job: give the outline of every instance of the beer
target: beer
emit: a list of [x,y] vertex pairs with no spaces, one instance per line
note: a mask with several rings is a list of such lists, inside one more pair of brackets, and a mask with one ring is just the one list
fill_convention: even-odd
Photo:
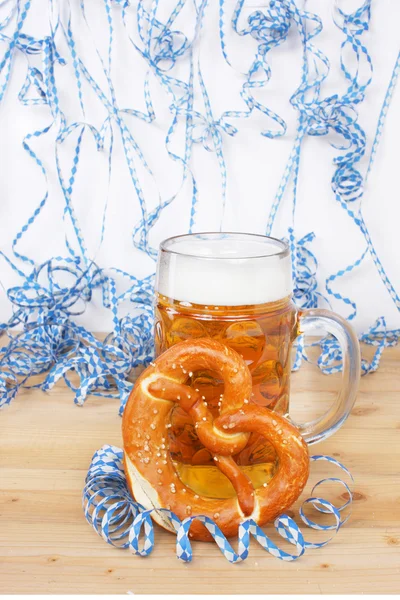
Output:
[[[178,249],[185,254],[171,253],[165,266],[162,254],[159,263],[156,300],[155,346],[157,355],[180,341],[208,337],[221,341],[239,353],[247,364],[251,373],[253,386],[251,400],[262,406],[286,415],[289,408],[289,380],[291,365],[291,345],[298,333],[297,311],[291,300],[289,256],[281,257],[275,268],[265,270],[265,260],[257,260],[260,250],[257,240],[246,241],[252,264],[256,263],[256,273],[249,265],[247,259],[235,258],[235,249],[229,241],[223,239],[217,244],[208,242],[197,245],[191,241]],[[169,432],[169,447],[178,475],[186,485],[204,497],[225,498],[235,495],[232,485],[216,466],[209,451],[201,445],[191,418],[177,406],[172,411]],[[252,481],[255,488],[269,482],[277,467],[275,451],[260,435],[251,434],[246,448],[233,458]],[[200,390],[214,416],[219,412],[218,403],[224,391],[223,383],[212,372],[200,371],[193,374],[188,384]],[[200,262],[196,254],[208,243],[210,252],[220,254],[221,262],[207,261],[207,255]],[[286,260],[286,276],[282,277],[282,263]],[[266,283],[263,277],[270,278]],[[185,236],[176,239],[184,240]]]
[[[297,320],[296,311],[289,297],[275,302],[258,305],[230,306],[206,306],[176,300],[157,294],[155,340],[157,355],[180,341],[205,337],[209,337],[222,342],[236,351],[243,357],[251,372],[253,385],[252,400],[258,404],[285,415],[288,414],[289,404],[290,350],[293,341],[297,334]],[[196,434],[193,422],[183,410],[177,407],[172,411],[169,446],[181,480],[201,495],[222,498],[235,494],[229,481],[215,466],[210,452],[203,447]],[[252,434],[246,448],[234,458],[251,479],[255,487],[267,483],[274,473],[276,467],[275,454],[271,446],[259,436]],[[214,416],[218,416],[218,403],[224,390],[223,383],[210,372],[196,372],[188,383],[201,392]]]

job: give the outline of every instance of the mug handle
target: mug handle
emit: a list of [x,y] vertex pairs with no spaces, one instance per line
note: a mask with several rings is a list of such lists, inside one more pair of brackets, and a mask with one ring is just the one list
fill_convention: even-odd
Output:
[[337,431],[348,417],[353,407],[357,393],[361,369],[361,362],[359,342],[353,329],[345,319],[330,311],[322,309],[309,309],[300,311],[300,333],[307,333],[316,329],[323,329],[336,338],[341,348],[342,354],[342,385],[335,402],[329,410],[322,416],[313,421],[302,424],[296,424],[305,440],[309,445],[322,441]]

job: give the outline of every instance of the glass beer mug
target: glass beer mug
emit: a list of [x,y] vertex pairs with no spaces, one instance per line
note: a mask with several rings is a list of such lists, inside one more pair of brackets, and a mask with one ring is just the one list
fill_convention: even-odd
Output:
[[[323,329],[337,338],[342,350],[343,359],[342,386],[335,403],[322,417],[299,426],[303,436],[309,445],[324,439],[341,427],[354,405],[360,373],[360,357],[357,337],[346,321],[332,312],[321,309],[299,310],[292,301],[291,259],[288,246],[282,241],[260,235],[236,233],[198,233],[170,238],[161,243],[156,276],[155,339],[156,356],[182,340],[209,337],[220,341],[238,352],[248,365],[252,376],[252,401],[289,417],[289,392],[292,344],[300,333]],[[203,447],[196,434],[193,422],[183,410],[176,406],[171,415],[171,427],[169,431],[169,447],[177,472],[183,483],[200,495],[217,498],[225,498],[236,495],[232,485],[216,466],[209,451]],[[248,444],[234,459],[252,481],[254,488],[267,483],[273,476],[278,464],[274,450],[259,434],[251,434]],[[224,391],[222,382],[212,372],[200,371],[194,373],[188,383],[201,392],[215,417],[218,413],[218,404]]]

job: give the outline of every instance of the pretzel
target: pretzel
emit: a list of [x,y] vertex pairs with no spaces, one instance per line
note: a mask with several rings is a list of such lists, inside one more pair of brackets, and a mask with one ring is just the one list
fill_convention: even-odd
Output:
[[[239,354],[214,339],[185,340],[173,346],[158,357],[139,377],[132,391],[125,409],[123,419],[124,466],[131,493],[146,509],[168,508],[182,520],[189,516],[205,515],[213,519],[227,537],[235,535],[240,522],[251,517],[260,525],[272,520],[292,505],[304,488],[309,472],[308,448],[297,428],[281,416],[251,402],[252,380],[248,367]],[[216,465],[230,480],[238,497],[218,499],[200,496],[182,483],[175,469],[168,447],[168,434],[171,412],[176,403],[192,418],[198,438],[212,454]],[[255,489],[247,476],[234,461],[233,456],[244,449],[252,432],[261,434],[275,449],[279,462],[275,475],[269,483]],[[221,399],[219,415],[215,419],[200,392],[185,384],[194,372],[202,370],[211,371],[224,381],[224,392]],[[205,528],[198,520],[191,525],[191,538],[204,541],[213,539]],[[168,519],[162,512],[153,511],[152,516],[165,529],[175,531]]]

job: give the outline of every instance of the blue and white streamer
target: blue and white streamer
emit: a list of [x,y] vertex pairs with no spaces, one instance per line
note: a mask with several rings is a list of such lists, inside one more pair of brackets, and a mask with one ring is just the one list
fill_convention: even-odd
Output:
[[[204,524],[224,557],[232,564],[243,561],[248,557],[251,537],[265,550],[274,557],[284,561],[294,561],[304,554],[305,550],[320,548],[326,545],[347,521],[350,515],[349,508],[352,502],[352,493],[349,484],[338,478],[325,478],[314,485],[311,492],[312,496],[305,500],[299,510],[299,517],[308,528],[334,533],[322,542],[306,541],[302,531],[293,518],[284,514],[275,519],[274,526],[280,536],[294,546],[297,550],[293,554],[278,547],[253,519],[247,519],[239,525],[237,551],[232,546],[213,520],[206,516],[198,515],[188,517],[182,521],[171,511],[166,509],[147,510],[132,498],[128,489],[123,468],[123,451],[115,446],[105,445],[95,452],[86,478],[86,483],[83,493],[83,509],[87,521],[107,543],[120,548],[129,549],[131,553],[144,557],[151,553],[155,544],[155,527],[150,515],[155,511],[162,514],[176,532],[176,556],[184,562],[191,562],[193,555],[190,539],[190,526],[196,520]],[[330,502],[314,494],[319,487],[330,482],[343,486],[349,498],[340,506],[336,507]],[[308,504],[318,512],[332,515],[333,524],[323,525],[306,516],[305,509]],[[310,457],[311,462],[325,461],[337,467],[345,473],[352,483],[353,479],[347,468],[335,459],[325,455],[317,455]],[[346,510],[347,516],[343,518],[341,513]]]
[[[299,124],[296,139],[270,212],[266,233],[270,236],[278,209],[291,178],[293,182],[292,224],[289,228],[288,240],[292,256],[292,270],[294,285],[294,294],[298,304],[304,308],[317,307],[321,301],[329,303],[329,295],[351,307],[347,317],[350,321],[357,315],[356,303],[333,289],[334,282],[360,265],[368,253],[372,256],[378,272],[396,307],[400,309],[400,299],[393,287],[376,252],[361,213],[361,203],[357,213],[349,205],[361,199],[366,181],[372,165],[382,133],[384,122],[400,70],[400,52],[397,58],[381,111],[366,174],[364,179],[356,166],[365,153],[366,139],[365,133],[357,121],[357,105],[363,101],[367,89],[372,79],[372,62],[366,46],[360,40],[362,34],[368,30],[371,13],[371,0],[365,0],[354,13],[346,14],[336,1],[336,24],[344,33],[345,39],[341,47],[341,69],[349,85],[342,97],[336,95],[325,99],[319,99],[320,85],[329,72],[329,62],[323,54],[308,42],[309,38],[303,42],[305,52],[314,53],[315,81],[308,80],[307,55],[301,85],[291,99],[293,106],[299,110]],[[304,287],[316,291],[315,268],[319,264],[313,253],[309,250],[306,257],[299,263],[296,237],[294,231],[297,183],[299,171],[301,144],[304,135],[327,135],[331,130],[342,136],[345,142],[339,149],[346,152],[334,159],[336,169],[332,181],[332,187],[337,200],[353,220],[366,240],[367,246],[361,257],[352,264],[328,277],[326,284],[327,297],[320,293],[303,297]],[[368,331],[360,336],[360,341],[378,346],[371,362],[362,360],[362,373],[366,374],[376,370],[384,348],[399,340],[399,330],[386,331],[385,318],[381,317]],[[318,364],[323,372],[328,374],[341,370],[341,357],[339,345],[335,339],[329,337],[320,341],[321,353]],[[298,341],[293,369],[298,370],[303,358],[307,359],[303,338]],[[352,49],[355,59],[355,67],[345,59],[348,47]],[[314,15],[317,26],[312,35],[314,36],[321,31],[322,25]],[[301,24],[308,17],[299,10],[298,15]],[[376,338],[377,325],[385,330]],[[302,238],[310,241],[314,237],[312,233]],[[286,6],[294,5],[288,1]]]
[[[9,253],[0,252],[0,256],[22,281],[6,291],[14,313],[9,321],[0,325],[0,332],[9,338],[0,350],[0,408],[9,404],[22,386],[49,390],[61,377],[74,392],[77,405],[82,405],[90,393],[119,399],[121,413],[132,385],[128,378],[133,368],[149,363],[153,356],[153,317],[152,304],[156,250],[150,242],[150,233],[188,182],[191,186],[191,198],[187,212],[187,232],[195,231],[200,194],[192,164],[193,145],[198,144],[213,154],[221,176],[220,229],[228,197],[228,171],[223,144],[234,141],[242,121],[258,111],[266,120],[261,135],[274,139],[286,134],[286,122],[258,98],[259,91],[266,90],[273,75],[269,59],[293,34],[300,38],[302,50],[301,81],[288,100],[298,116],[297,134],[267,221],[266,233],[271,234],[279,210],[289,187],[292,207],[287,237],[292,257],[295,301],[303,308],[329,304],[329,297],[341,301],[348,310],[347,319],[355,319],[357,305],[338,291],[339,279],[356,269],[369,254],[395,306],[400,310],[400,298],[389,279],[375,249],[362,214],[362,194],[375,157],[400,69],[400,52],[397,57],[380,114],[365,176],[361,173],[360,162],[366,151],[366,134],[358,120],[357,107],[364,99],[373,74],[371,58],[364,40],[370,24],[372,0],[360,0],[359,8],[348,14],[344,12],[344,3],[335,2],[334,20],[344,37],[341,47],[341,68],[347,87],[344,93],[322,98],[322,85],[329,75],[330,63],[316,43],[323,26],[320,17],[306,10],[306,3],[298,0],[272,0],[251,12],[245,0],[238,0],[235,5],[219,0],[218,21],[221,52],[226,62],[236,69],[231,54],[231,44],[254,39],[254,55],[242,77],[242,110],[228,109],[217,115],[202,69],[201,46],[207,35],[205,17],[212,4],[205,0],[174,0],[167,11],[159,0],[139,0],[133,5],[127,0],[97,0],[96,10],[102,11],[108,31],[103,51],[92,32],[87,2],[72,3],[68,0],[48,0],[48,11],[42,11],[42,38],[30,34],[30,17],[35,7],[30,0],[6,0],[0,3],[0,103],[10,85],[16,53],[23,55],[27,72],[17,98],[27,110],[47,110],[47,125],[25,135],[22,146],[42,177],[43,190],[32,189],[37,206],[15,236]],[[113,171],[115,142],[120,141],[140,217],[132,226],[132,246],[153,262],[146,277],[116,269],[104,269],[88,251],[74,202],[74,189],[85,172],[81,149],[86,145],[104,156],[109,188]],[[299,235],[296,224],[297,192],[302,146],[308,135],[329,137],[333,132],[344,140],[334,161],[332,188],[336,199],[364,238],[367,247],[359,258],[327,278],[325,295],[317,287],[318,261],[312,247],[314,234]],[[22,249],[28,232],[33,233],[50,200],[48,169],[37,142],[50,139],[55,138],[54,153],[58,182],[64,198],[65,252],[39,264]],[[135,138],[135,119],[152,128],[157,120],[151,92],[154,85],[159,85],[169,100],[170,122],[165,139],[166,154],[181,168],[181,181],[172,196],[162,194],[148,160]],[[116,20],[121,21],[130,49],[147,66],[143,84],[144,109],[120,107],[113,81]],[[101,291],[103,305],[112,315],[113,332],[102,342],[74,320],[84,312],[96,289]],[[359,339],[377,348],[371,363],[363,359],[362,368],[364,374],[377,370],[383,349],[400,341],[400,330],[388,330],[383,315]],[[63,110],[62,98],[63,70],[71,67],[80,109],[79,120],[69,122]],[[341,352],[335,340],[327,337],[320,343],[321,353],[318,363],[325,374],[341,370]],[[103,77],[98,82],[85,61],[79,30],[93,46]],[[97,126],[89,120],[87,94],[94,96],[104,114],[104,121]],[[108,188],[103,202],[99,245],[104,237],[108,205]],[[306,355],[306,342],[300,337],[294,368],[299,368]],[[186,10],[188,30],[182,31],[177,22]],[[121,305],[130,302],[131,312],[122,317]],[[33,376],[40,376],[41,382],[32,382]]]

